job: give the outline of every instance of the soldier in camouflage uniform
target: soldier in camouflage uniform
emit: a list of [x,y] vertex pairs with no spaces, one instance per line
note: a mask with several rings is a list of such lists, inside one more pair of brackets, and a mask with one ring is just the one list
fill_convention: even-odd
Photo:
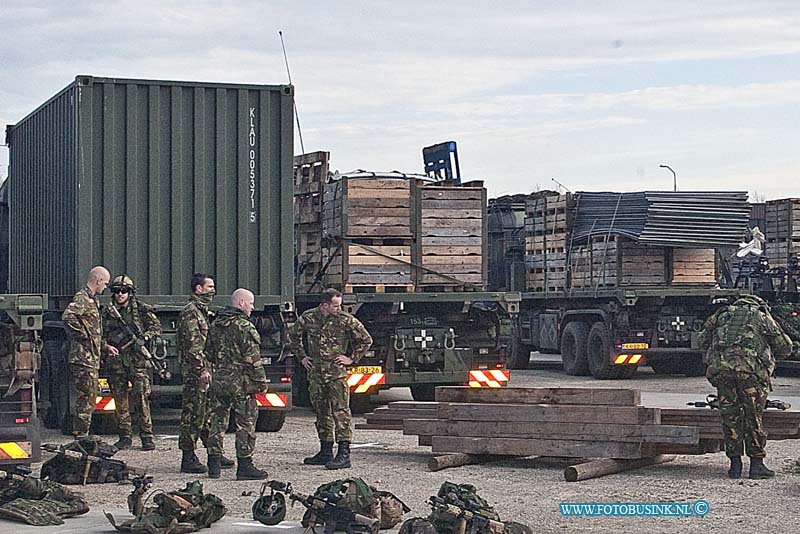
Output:
[[254,306],[254,294],[248,290],[240,288],[231,295],[231,304],[221,311],[209,329],[206,354],[213,367],[212,383],[209,392],[209,405],[210,415],[208,445],[208,473],[210,478],[220,478],[223,437],[228,427],[231,409],[235,414],[236,432],[237,480],[258,480],[267,478],[268,473],[255,467],[252,460],[256,439],[255,427],[258,413],[255,395],[266,392],[268,385],[265,371],[261,362],[259,333],[249,319]]
[[792,303],[782,303],[770,305],[771,312],[776,321],[793,342],[793,349],[791,357],[792,360],[800,360],[800,305]]
[[77,390],[72,420],[73,434],[76,438],[88,435],[95,406],[95,399],[98,393],[98,378],[101,352],[113,357],[118,356],[118,350],[112,346],[108,346],[103,338],[103,334],[99,303],[96,296],[104,291],[110,279],[110,272],[102,266],[96,266],[90,272],[85,287],[78,291],[63,313],[62,319],[72,338],[69,359],[71,378]]
[[[135,298],[135,286],[133,280],[126,275],[116,276],[110,286],[112,300],[102,313],[104,336],[108,345],[116,347],[120,355],[106,360],[109,377],[109,385],[114,398],[120,438],[115,445],[119,450],[131,448],[132,444],[132,429],[134,425],[139,429],[143,451],[155,450],[149,401],[151,386],[148,372],[152,364],[140,348],[152,339],[161,336],[161,326],[153,307]],[[136,420],[132,421],[129,401],[133,404],[134,416]],[[126,324],[132,332],[141,337],[135,338],[126,328]],[[133,385],[129,394],[128,384]]]
[[770,478],[775,474],[764,465],[766,435],[763,428],[762,415],[771,386],[771,376],[775,367],[774,355],[782,358],[791,355],[792,343],[773,318],[766,303],[757,296],[746,296],[735,301],[732,305],[720,309],[707,320],[701,336],[701,346],[708,349],[706,358],[708,362],[707,376],[709,381],[718,391],[719,407],[723,425],[726,454],[730,459],[729,477],[736,479],[741,477],[742,465],[741,456],[745,450],[750,459],[750,479]]
[[[324,465],[329,469],[350,468],[350,445],[352,438],[352,418],[349,405],[350,394],[346,379],[349,366],[359,361],[371,346],[372,338],[362,323],[351,315],[341,310],[342,294],[334,289],[327,289],[322,294],[322,301],[319,306],[303,313],[289,331],[289,337],[291,350],[308,372],[310,398],[316,417],[316,427],[320,442],[320,450],[316,455],[303,459],[306,465]],[[338,444],[337,456],[333,457],[332,451],[334,439]]]

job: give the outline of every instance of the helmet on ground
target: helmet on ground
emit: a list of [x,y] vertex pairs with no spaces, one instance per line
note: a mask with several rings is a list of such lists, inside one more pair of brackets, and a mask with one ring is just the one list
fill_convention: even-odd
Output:
[[254,502],[252,509],[254,519],[265,525],[272,526],[277,525],[285,519],[286,513],[286,504],[284,496],[280,493],[273,493],[269,495],[263,495]]

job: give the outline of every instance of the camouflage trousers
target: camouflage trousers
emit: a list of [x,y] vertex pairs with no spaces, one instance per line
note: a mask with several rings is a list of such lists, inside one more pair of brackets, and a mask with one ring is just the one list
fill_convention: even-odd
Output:
[[316,418],[315,425],[320,441],[331,442],[352,441],[352,417],[349,404],[350,392],[345,378],[328,380],[322,380],[318,374],[311,372],[309,376],[309,396]]
[[713,378],[712,385],[718,389],[719,408],[722,421],[725,440],[725,452],[728,457],[742,456],[744,451],[750,458],[764,458],[767,436],[763,426],[762,416],[767,400],[768,387],[751,374],[731,372],[718,375]]
[[151,392],[151,385],[147,370],[140,368],[133,368],[126,365],[115,364],[109,367],[109,387],[114,398],[120,436],[131,437],[134,425],[139,431],[141,437],[153,436],[152,422],[149,399]]
[[209,416],[209,436],[207,442],[207,451],[209,456],[221,456],[224,450],[223,445],[223,438],[229,425],[230,410],[234,411],[236,430],[235,436],[236,452],[237,458],[247,458],[252,457],[255,447],[256,435],[255,430],[258,413],[255,397],[246,395],[242,392],[233,391],[217,383],[212,386],[208,400]]
[[201,391],[199,380],[195,377],[185,377],[182,393],[182,410],[180,428],[180,432],[178,442],[179,449],[189,451],[195,450],[197,446],[197,441],[202,430],[208,428],[208,395],[207,391]]
[[72,418],[72,429],[74,435],[88,435],[95,406],[96,398],[98,394],[98,369],[74,364],[70,364],[70,372],[72,381],[77,391]]

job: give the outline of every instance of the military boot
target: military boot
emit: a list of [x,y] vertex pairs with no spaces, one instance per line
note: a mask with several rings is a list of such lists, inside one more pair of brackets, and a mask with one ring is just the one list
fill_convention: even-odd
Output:
[[336,456],[333,460],[325,464],[326,469],[335,470],[351,467],[350,456],[350,441],[343,441],[338,443],[338,448]]
[[252,457],[245,458],[238,458],[238,463],[236,475],[236,480],[262,480],[268,478],[269,475],[267,471],[259,469],[253,465]]
[[320,451],[313,456],[304,458],[303,463],[307,465],[325,465],[333,460],[333,442],[320,441]]
[[215,479],[220,478],[221,474],[220,456],[214,456],[208,455],[208,476]]
[[121,436],[117,442],[113,445],[119,450],[126,450],[132,448],[132,441],[131,437]]
[[207,448],[207,441],[209,436],[209,432],[208,429],[202,429],[199,434],[199,438],[201,441],[204,448]]
[[182,458],[180,470],[181,473],[207,473],[207,467],[201,463],[193,450],[182,450]]
[[142,450],[145,451],[150,451],[155,450],[155,446],[154,441],[152,436],[142,436],[141,438],[142,446]]
[[742,462],[741,456],[730,457],[730,467],[728,472],[729,478],[734,479],[740,479],[741,477],[743,467]]
[[771,478],[775,476],[775,472],[771,470],[765,465],[764,466],[763,458],[751,458],[750,462],[749,479],[764,479]]
[[226,457],[223,454],[220,458],[220,461],[222,469],[228,469],[234,467],[234,465],[237,465],[235,461]]

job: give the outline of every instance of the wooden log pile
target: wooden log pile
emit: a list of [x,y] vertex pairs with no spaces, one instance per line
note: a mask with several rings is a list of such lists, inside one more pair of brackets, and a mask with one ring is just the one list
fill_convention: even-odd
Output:
[[787,267],[789,259],[800,257],[800,199],[793,198],[774,200],[766,202],[766,223],[765,236],[767,240],[766,249],[767,255],[771,267]]

